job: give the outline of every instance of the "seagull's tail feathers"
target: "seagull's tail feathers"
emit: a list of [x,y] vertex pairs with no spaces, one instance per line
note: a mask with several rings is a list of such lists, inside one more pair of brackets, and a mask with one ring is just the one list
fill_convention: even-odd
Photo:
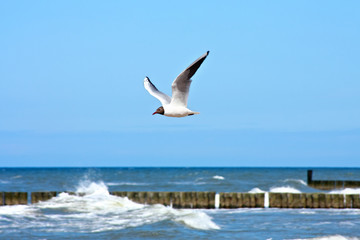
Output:
[[200,112],[194,112],[192,111],[189,115],[189,116],[197,114],[200,114]]

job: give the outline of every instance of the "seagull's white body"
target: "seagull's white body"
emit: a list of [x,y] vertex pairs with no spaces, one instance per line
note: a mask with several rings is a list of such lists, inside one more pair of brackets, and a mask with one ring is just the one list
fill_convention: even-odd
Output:
[[200,113],[195,112],[187,108],[187,103],[191,81],[191,78],[195,73],[205,59],[209,53],[209,51],[204,54],[194,62],[177,77],[172,84],[172,97],[169,96],[158,90],[152,83],[147,76],[144,80],[144,86],[147,91],[161,102],[162,106],[156,110],[153,114],[158,113],[170,117],[183,117]]
[[196,114],[199,114],[199,112],[196,112],[192,111],[186,107],[182,106],[176,106],[169,104],[166,105],[162,107],[164,107],[164,115],[170,117],[183,117]]

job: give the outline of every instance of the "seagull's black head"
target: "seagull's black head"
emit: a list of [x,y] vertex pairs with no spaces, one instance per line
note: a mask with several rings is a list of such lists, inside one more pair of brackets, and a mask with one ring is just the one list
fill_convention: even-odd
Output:
[[157,114],[165,115],[164,114],[164,109],[162,106],[158,108],[152,115]]

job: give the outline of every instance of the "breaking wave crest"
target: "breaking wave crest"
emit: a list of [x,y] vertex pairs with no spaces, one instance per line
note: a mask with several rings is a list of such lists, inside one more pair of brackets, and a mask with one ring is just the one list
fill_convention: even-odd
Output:
[[270,192],[277,193],[300,193],[302,192],[297,189],[289,186],[286,186],[282,187],[276,187],[270,188]]
[[207,214],[200,210],[184,209],[175,209],[161,205],[145,205],[136,203],[131,201],[126,197],[122,197],[114,196],[110,194],[106,185],[102,182],[82,181],[76,189],[76,194],[65,193],[60,193],[58,196],[46,201],[31,205],[24,205],[1,207],[0,212],[2,216],[12,218],[17,217],[19,221],[13,221],[14,229],[28,228],[37,227],[44,228],[44,231],[51,232],[63,232],[67,231],[82,232],[99,232],[115,230],[141,226],[156,223],[162,221],[172,221],[186,226],[191,228],[205,230],[220,229]]
[[[282,187],[274,187],[270,188],[269,192],[276,193],[302,193],[302,192],[295,188],[288,186],[284,186]],[[264,193],[267,192],[259,188],[254,188],[250,190],[249,193]]]
[[251,193],[265,193],[265,191],[264,191],[259,188],[253,188],[253,189],[248,192]]
[[224,177],[219,175],[216,175],[211,178],[219,180],[224,180],[225,178]]
[[284,181],[284,182],[288,182],[302,185],[307,186],[307,184],[304,180],[300,179],[287,179],[285,180]]
[[346,189],[333,190],[328,193],[332,194],[360,194],[360,188],[344,188]]

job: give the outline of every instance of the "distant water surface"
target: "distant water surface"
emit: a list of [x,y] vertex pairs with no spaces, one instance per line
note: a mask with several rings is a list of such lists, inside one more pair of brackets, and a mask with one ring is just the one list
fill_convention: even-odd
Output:
[[[320,239],[360,239],[360,210],[354,209],[337,210],[333,209],[236,209],[229,210],[217,209],[207,210],[175,209],[158,205],[145,205],[134,203],[127,199],[110,195],[110,191],[200,191],[233,192],[321,192],[306,185],[307,168],[0,168],[0,191],[24,191],[28,192],[43,191],[65,191],[86,192],[85,197],[74,196],[63,193],[49,201],[23,206],[0,206],[0,239],[170,239]],[[313,179],[360,180],[360,169],[341,168],[314,168]],[[339,193],[351,193],[360,194],[360,189],[345,189],[335,191]],[[327,193],[331,191],[321,191]]]

